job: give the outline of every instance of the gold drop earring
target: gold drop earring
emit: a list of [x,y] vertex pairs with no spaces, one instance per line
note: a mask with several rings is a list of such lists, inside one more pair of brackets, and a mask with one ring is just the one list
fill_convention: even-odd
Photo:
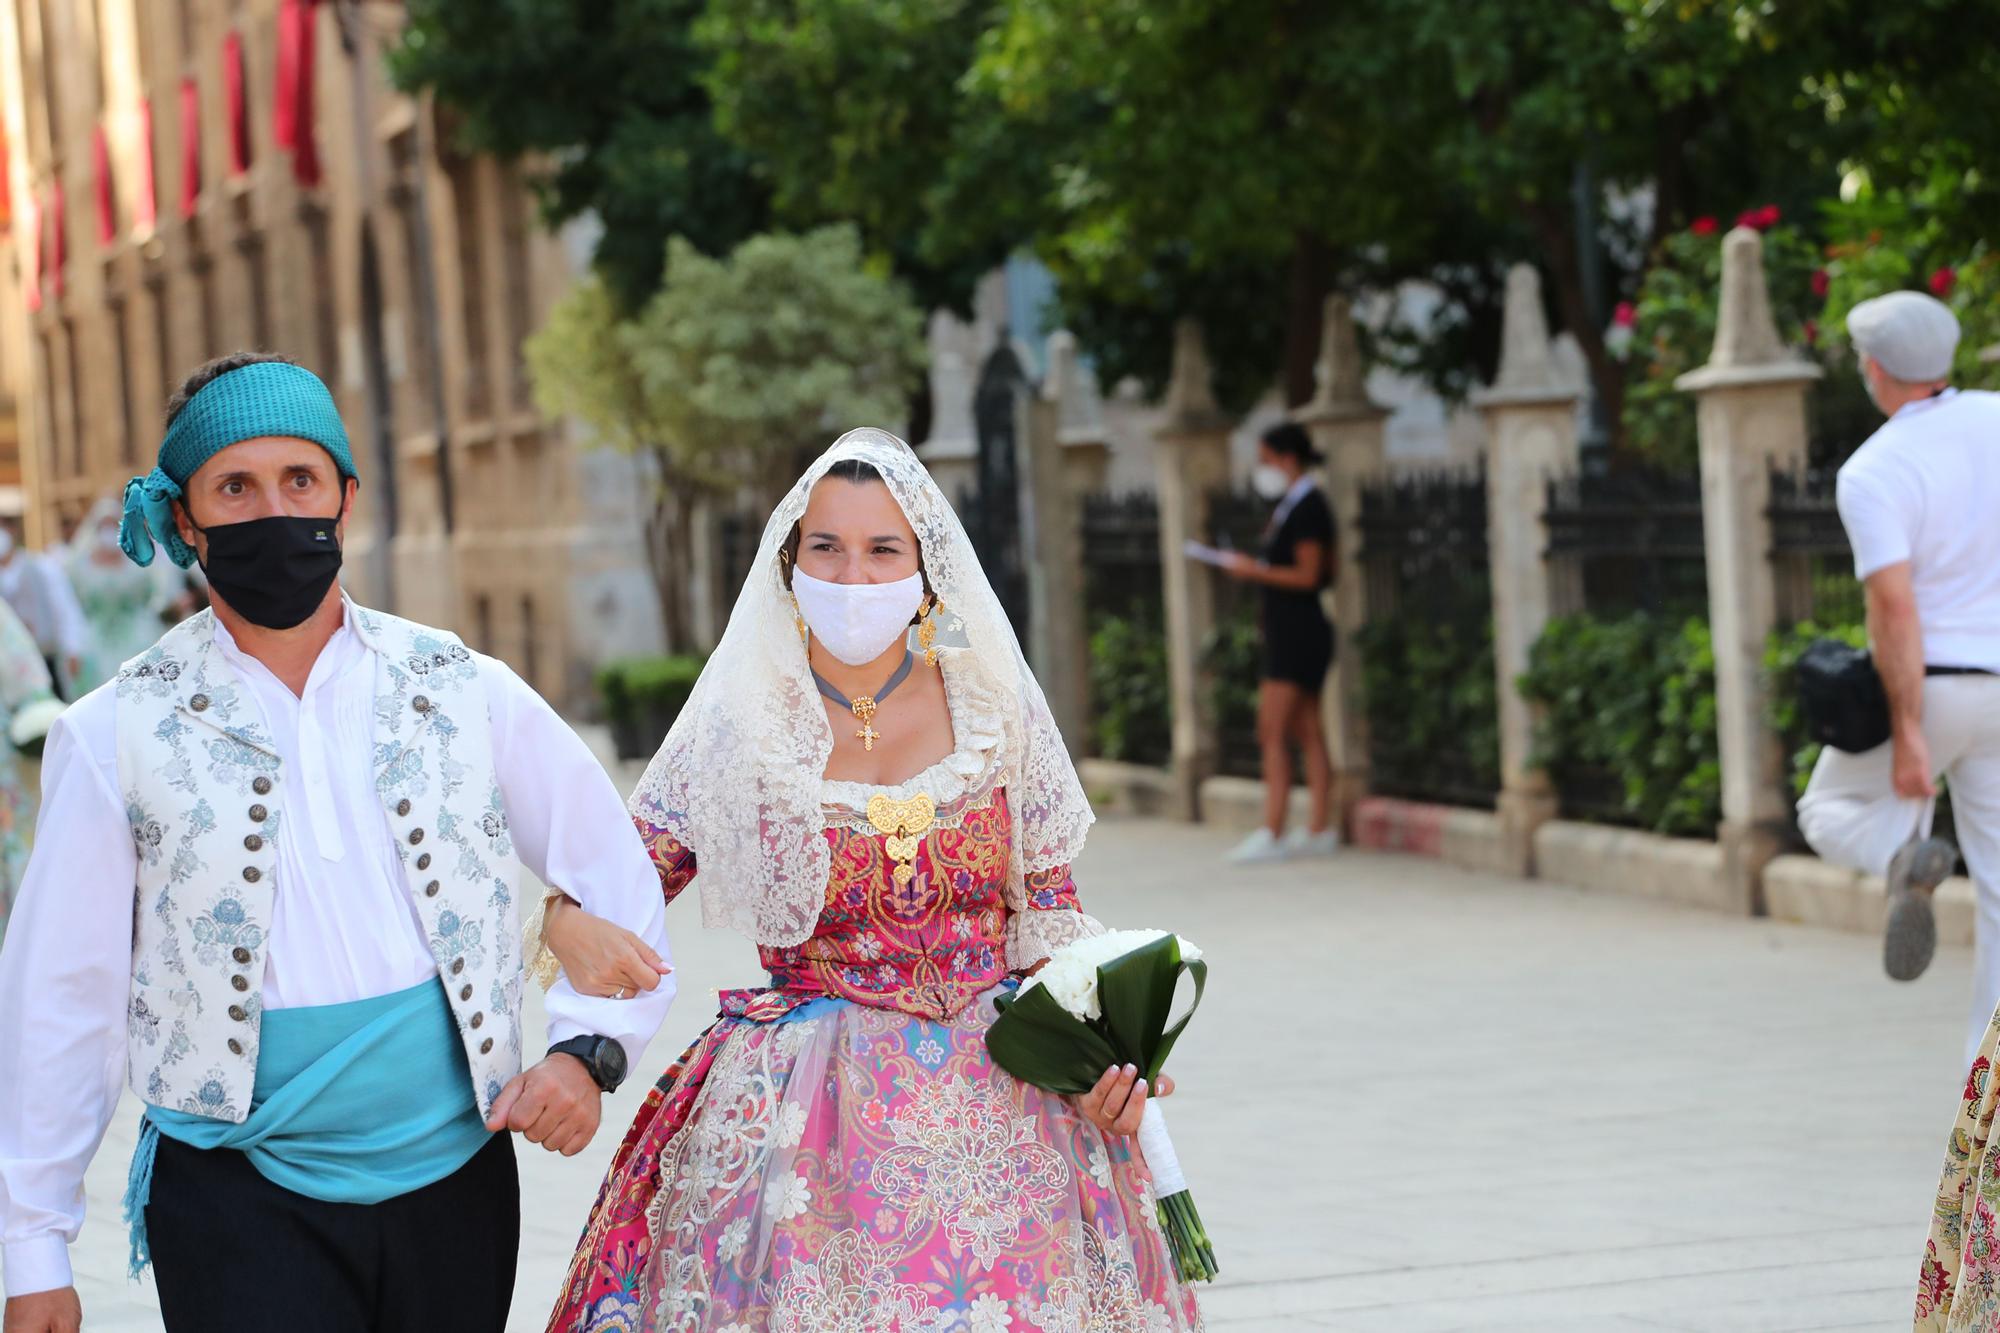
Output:
[[[795,624],[800,634],[802,643],[809,645],[809,630],[802,613],[796,594],[787,586],[787,592],[793,607]],[[791,563],[788,554],[782,547],[778,553],[781,571]]]
[[933,593],[929,596],[927,609],[921,615],[918,633],[918,643],[923,652],[927,666],[934,668],[938,665],[939,653],[936,644],[938,633],[937,618],[942,608],[941,600]]

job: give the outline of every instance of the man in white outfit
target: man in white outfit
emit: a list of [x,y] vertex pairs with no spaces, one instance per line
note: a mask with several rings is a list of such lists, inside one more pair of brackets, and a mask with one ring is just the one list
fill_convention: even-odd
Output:
[[1849,314],[1848,328],[1871,399],[1889,418],[1840,469],[1838,505],[1864,589],[1871,650],[1889,702],[1891,741],[1861,754],[1826,749],[1798,806],[1800,829],[1826,860],[1887,877],[1890,903],[1884,958],[1891,977],[1910,981],[1927,966],[1936,940],[1929,896],[1955,864],[1954,848],[1928,835],[1938,775],[1947,778],[1958,835],[1977,890],[1975,979],[1968,1038],[1968,1064],[2000,1000],[2000,674],[2000,394],[1954,390],[1947,384],[1960,329],[1948,307],[1928,295],[1903,290],[1861,303]]

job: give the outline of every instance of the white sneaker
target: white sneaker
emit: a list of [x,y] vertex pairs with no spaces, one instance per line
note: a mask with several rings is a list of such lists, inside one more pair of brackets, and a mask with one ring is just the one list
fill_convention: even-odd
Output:
[[1310,833],[1302,828],[1294,829],[1286,838],[1283,846],[1284,854],[1289,858],[1321,857],[1334,855],[1339,850],[1340,840],[1338,831],[1330,827],[1318,833]]
[[1280,861],[1286,856],[1285,846],[1266,828],[1260,827],[1242,841],[1225,856],[1226,861],[1236,864],[1247,864]]

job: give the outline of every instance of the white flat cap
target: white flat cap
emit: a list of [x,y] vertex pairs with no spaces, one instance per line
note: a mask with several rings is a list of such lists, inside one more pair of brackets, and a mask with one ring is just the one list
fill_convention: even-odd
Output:
[[1948,378],[1961,329],[1953,312],[1941,301],[1925,293],[1901,290],[1860,302],[1847,315],[1847,331],[1856,351],[1874,358],[1888,374],[1906,382],[1923,383]]

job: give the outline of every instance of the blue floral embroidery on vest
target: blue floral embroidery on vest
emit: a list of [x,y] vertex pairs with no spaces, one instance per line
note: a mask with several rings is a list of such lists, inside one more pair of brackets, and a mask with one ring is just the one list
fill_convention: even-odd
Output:
[[190,924],[190,931],[198,946],[194,951],[196,959],[205,964],[218,964],[224,954],[237,947],[255,951],[262,946],[264,931],[250,919],[242,901],[232,896],[221,898],[209,909],[194,918]]

